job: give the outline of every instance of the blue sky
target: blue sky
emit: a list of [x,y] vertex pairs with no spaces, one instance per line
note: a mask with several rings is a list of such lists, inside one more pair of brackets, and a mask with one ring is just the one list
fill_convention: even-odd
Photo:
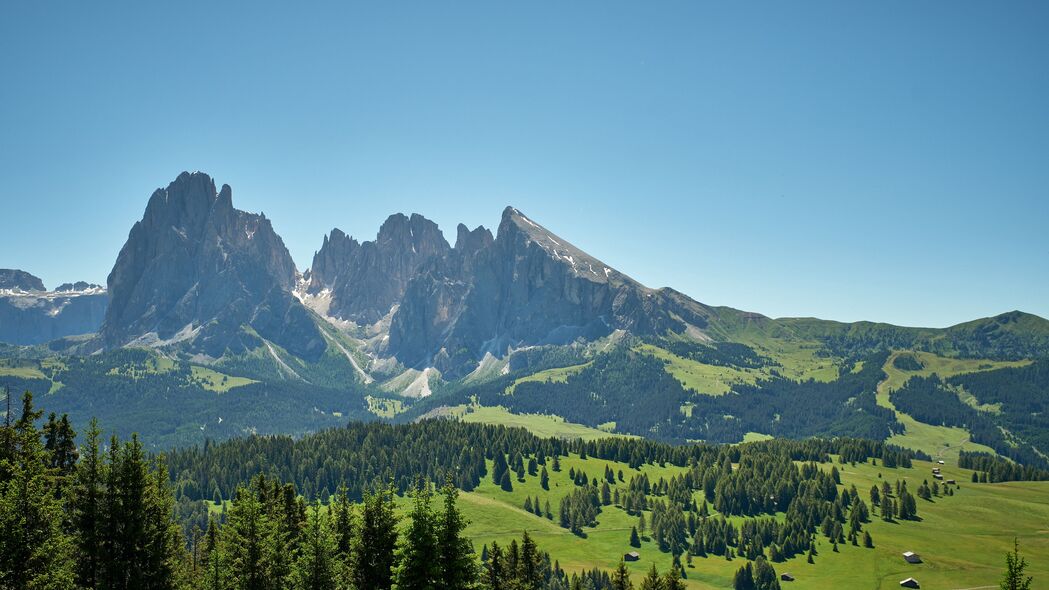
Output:
[[703,302],[780,315],[941,326],[1017,308],[1049,316],[1049,2],[778,2],[764,3],[468,2],[282,3],[13,2],[0,7],[0,266],[28,269],[53,286],[72,279],[102,282],[150,194],[184,170],[203,170],[233,187],[235,206],[268,215],[302,269],[332,226],[369,239],[390,212],[418,212],[436,220],[452,240],[456,222],[493,227],[509,203],[575,244],[650,286],[672,286]]

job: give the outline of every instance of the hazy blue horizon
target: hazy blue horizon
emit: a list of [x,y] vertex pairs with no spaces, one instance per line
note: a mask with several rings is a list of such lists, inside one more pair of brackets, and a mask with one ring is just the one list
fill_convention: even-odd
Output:
[[235,207],[269,216],[302,271],[332,227],[369,240],[389,213],[418,213],[436,221],[452,243],[457,222],[496,229],[503,206],[513,205],[564,238],[648,286],[674,288],[704,303],[780,316],[806,316],[940,327],[1017,309],[1049,317],[1049,50],[1049,3],[891,2],[865,5],[820,2],[742,6],[678,2],[649,6],[626,3],[398,5],[181,4],[177,7],[118,3],[104,5],[8,3],[0,8],[0,175],[0,268],[20,268],[42,277],[48,287],[77,280],[103,282],[132,224],[140,218],[149,195],[184,170],[201,170],[232,186]]

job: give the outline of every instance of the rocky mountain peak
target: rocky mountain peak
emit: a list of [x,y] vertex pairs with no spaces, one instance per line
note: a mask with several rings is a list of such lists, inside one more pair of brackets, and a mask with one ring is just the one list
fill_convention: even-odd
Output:
[[0,289],[9,290],[28,291],[44,291],[46,290],[41,279],[27,272],[17,269],[0,269]]
[[460,223],[457,227],[457,236],[454,250],[465,255],[470,255],[491,246],[494,242],[494,238],[490,230],[483,226],[479,226],[473,230],[469,230],[466,225]]
[[371,324],[386,316],[403,295],[406,287],[422,265],[433,259],[443,258],[452,250],[437,225],[419,214],[406,215],[398,213],[387,218],[381,226],[375,240],[359,243],[338,230],[333,230],[314,257],[307,291],[313,295],[330,289],[330,301],[326,301],[328,315],[365,324]]
[[165,189],[158,189],[152,194],[142,219],[134,225],[107,281],[111,300],[100,334],[108,347],[131,343],[160,346],[183,343],[192,349],[216,357],[261,346],[258,336],[276,343],[303,358],[316,358],[324,351],[325,342],[307,312],[291,294],[297,275],[291,256],[266,217],[233,209],[231,188],[226,184],[217,192],[214,181],[207,174],[183,172]]

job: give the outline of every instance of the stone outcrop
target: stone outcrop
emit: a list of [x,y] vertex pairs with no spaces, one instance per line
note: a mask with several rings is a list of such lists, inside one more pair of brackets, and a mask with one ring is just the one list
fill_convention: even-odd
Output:
[[324,352],[326,343],[309,313],[291,293],[298,275],[288,250],[264,215],[247,213],[233,208],[231,188],[226,184],[218,191],[208,174],[183,173],[165,189],[159,189],[151,196],[142,220],[134,225],[107,281],[111,300],[100,334],[107,348],[131,344],[157,346],[179,345],[191,351],[215,357],[255,349],[263,344],[258,337],[267,339],[299,357],[314,361]]

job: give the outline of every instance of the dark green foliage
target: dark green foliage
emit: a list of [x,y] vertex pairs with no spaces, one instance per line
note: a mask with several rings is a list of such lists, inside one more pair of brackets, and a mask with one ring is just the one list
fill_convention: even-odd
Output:
[[74,557],[72,543],[62,529],[62,507],[53,490],[56,470],[50,467],[50,454],[45,450],[34,422],[42,415],[33,408],[32,393],[25,392],[20,418],[11,426],[5,426],[2,474],[0,481],[0,546],[0,587],[17,589],[26,588],[73,589],[74,573]]
[[457,501],[459,491],[448,483],[441,491],[445,507],[439,517],[438,528],[438,555],[440,572],[438,588],[454,590],[467,590],[476,581],[478,574],[474,558],[473,546],[464,534],[467,523],[458,508]]
[[386,487],[364,493],[360,528],[352,558],[353,581],[358,588],[373,588],[377,590],[389,590],[392,584],[392,572],[395,564],[394,553],[397,542],[397,526],[398,522],[393,501],[393,489]]
[[897,369],[911,372],[920,371],[925,367],[914,355],[908,354],[899,354],[893,361],[893,366]]
[[567,528],[577,535],[583,535],[583,528],[595,526],[597,516],[601,510],[601,504],[598,491],[594,486],[587,484],[582,487],[574,490],[569,494],[561,499],[559,512],[560,524],[563,528]]
[[394,582],[398,590],[436,590],[439,586],[441,574],[437,516],[431,507],[432,493],[428,484],[421,484],[412,493],[413,507],[409,515],[409,521],[405,531],[404,539],[397,553],[398,564],[395,571]]
[[[1012,481],[1044,481],[1049,480],[1049,471],[1038,469],[1028,466],[1023,466],[986,453],[963,451],[959,455],[959,467],[990,473],[989,480],[993,482]],[[974,472],[972,482],[977,482],[979,478],[978,474]]]
[[[955,392],[947,389],[946,385],[936,374],[928,377],[913,377],[899,390],[891,394],[890,399],[899,410],[908,413],[920,421],[935,425],[954,426],[965,428],[972,434],[973,441],[986,445],[1024,465],[1039,467],[1049,466],[1049,462],[1033,450],[1030,444],[1015,446],[1003,436],[999,425],[1018,431],[1026,430],[1024,424],[1034,427],[1042,432],[1049,431],[1049,419],[1036,415],[1027,415],[1019,418],[1019,422],[1014,422],[1015,414],[1005,410],[1009,404],[1003,403],[1003,415],[997,416],[979,411],[961,401]],[[994,379],[989,382],[1006,389],[1010,386],[1010,381]],[[1044,407],[1049,411],[1049,400]],[[1025,409],[1032,404],[1024,404]],[[1001,373],[993,371],[986,374]],[[979,381],[982,385],[988,381]],[[1049,399],[1049,395],[1040,397]]]
[[[983,404],[1000,404],[1001,414],[996,417],[1011,432],[1029,444],[1044,451],[1049,445],[1049,360],[1043,359],[1023,367],[1002,369],[958,375],[947,379],[948,383],[963,387]],[[1013,458],[1027,465],[1040,465],[1025,455]],[[1049,462],[1042,462],[1041,467],[1049,468]],[[1002,452],[998,447],[994,447],[996,451]]]
[[759,368],[779,365],[774,360],[759,355],[750,347],[744,344],[728,342],[718,342],[710,344],[702,344],[697,342],[678,340],[657,340],[652,343],[667,350],[677,356],[709,365],[742,368]]
[[[155,354],[146,350],[129,348],[109,351],[97,355],[64,357],[56,369],[33,361],[48,378],[27,380],[0,375],[0,386],[9,385],[14,391],[32,390],[38,397],[46,394],[49,411],[68,414],[72,427],[82,431],[93,417],[123,439],[137,431],[145,447],[162,449],[202,443],[205,438],[219,440],[238,436],[253,427],[263,433],[280,433],[298,435],[341,424],[346,418],[367,419],[373,416],[368,412],[363,388],[352,380],[342,380],[336,385],[324,386],[312,379],[310,383],[276,378],[236,388],[236,395],[218,395],[204,388],[192,378],[190,365],[179,360],[172,371],[129,373],[120,369],[150,364]],[[216,368],[236,375],[253,376],[235,368]],[[63,384],[51,393],[53,381]],[[331,411],[340,411],[345,418],[336,418]],[[322,409],[324,413],[304,410],[310,408]],[[220,424],[215,416],[223,416]]]
[[292,587],[298,590],[335,590],[337,586],[337,548],[327,519],[319,503],[315,503],[309,511],[306,527],[303,531],[299,554],[294,563],[291,577]]

